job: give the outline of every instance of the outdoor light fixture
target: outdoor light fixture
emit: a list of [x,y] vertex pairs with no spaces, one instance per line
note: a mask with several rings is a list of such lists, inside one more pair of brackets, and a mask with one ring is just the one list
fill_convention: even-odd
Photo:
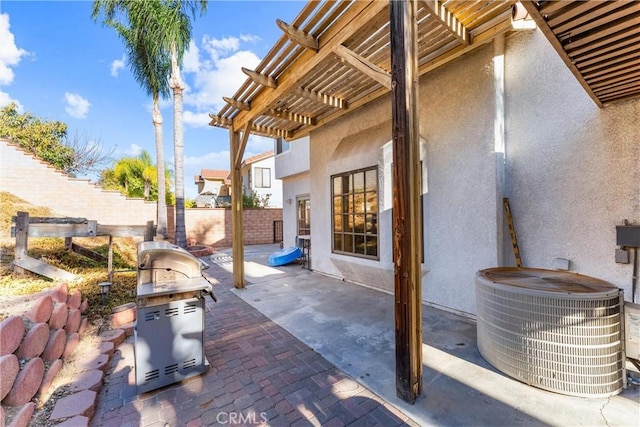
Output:
[[108,292],[109,293],[111,285],[113,285],[109,282],[101,282],[100,284],[99,282],[100,292],[102,296],[102,304],[105,305],[107,296]]

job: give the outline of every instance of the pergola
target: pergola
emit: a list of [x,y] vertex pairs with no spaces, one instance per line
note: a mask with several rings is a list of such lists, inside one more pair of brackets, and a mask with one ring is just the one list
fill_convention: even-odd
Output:
[[[336,0],[332,1],[309,1],[292,23],[276,22],[284,33],[254,70],[241,69],[248,77],[232,97],[225,97],[226,105],[216,114],[211,114],[210,125],[230,130],[232,194],[242,194],[240,168],[249,134],[292,140],[308,135],[313,131],[391,92],[393,113],[394,167],[394,249],[395,257],[397,389],[400,397],[413,403],[421,388],[421,337],[419,256],[420,246],[414,237],[419,229],[416,149],[417,145],[416,94],[419,77],[511,31],[539,27],[568,67],[595,103],[600,106],[640,96],[640,2],[623,0],[611,1],[589,0],[584,1],[476,0],[419,0],[397,1]],[[241,198],[233,197],[232,202],[234,286],[244,288],[242,218]]]

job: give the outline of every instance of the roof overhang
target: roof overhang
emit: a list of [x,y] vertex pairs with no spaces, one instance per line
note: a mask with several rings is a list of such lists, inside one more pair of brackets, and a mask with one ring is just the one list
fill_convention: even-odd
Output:
[[[241,69],[248,77],[233,97],[224,97],[226,104],[217,114],[211,114],[210,125],[275,138],[296,139],[390,92],[389,1],[338,0],[334,1],[310,1],[290,24],[277,20],[283,34],[255,70]],[[419,75],[425,74],[492,40],[499,35],[522,28],[534,28],[537,23],[581,84],[599,106],[640,95],[640,1],[524,1],[522,6],[514,0],[472,1],[448,0],[418,0],[418,53]]]
[[577,1],[535,1],[525,0],[521,3],[526,9],[576,78],[594,101],[600,106],[640,96],[640,2],[623,0],[613,1],[585,0]]

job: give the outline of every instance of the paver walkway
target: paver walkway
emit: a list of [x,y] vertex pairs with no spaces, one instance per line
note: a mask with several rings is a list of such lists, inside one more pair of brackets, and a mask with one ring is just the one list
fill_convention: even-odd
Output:
[[214,303],[207,297],[205,352],[211,366],[205,374],[156,390],[138,395],[135,388],[134,343],[132,336],[119,346],[100,396],[91,426],[186,426],[191,427],[215,425],[321,426],[374,426],[417,425],[404,414],[361,385],[231,292],[231,274],[213,264],[207,274],[217,279],[214,289],[218,302]]

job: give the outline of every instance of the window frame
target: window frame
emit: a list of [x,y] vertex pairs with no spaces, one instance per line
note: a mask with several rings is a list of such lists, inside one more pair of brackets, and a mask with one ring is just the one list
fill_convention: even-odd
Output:
[[[379,167],[377,165],[331,175],[330,179],[331,203],[331,253],[373,260],[380,260],[379,205]],[[361,173],[362,189],[357,188],[356,180]],[[341,179],[343,190],[335,189],[337,179]],[[370,172],[374,172],[373,178],[367,178]],[[375,209],[368,208],[373,204]],[[359,252],[359,248],[363,248],[363,252]],[[345,183],[348,187],[345,193]],[[335,240],[340,237],[340,243]],[[375,196],[373,200],[368,197]],[[335,210],[339,205],[339,211]]]
[[[271,188],[271,168],[259,167],[254,167],[252,187],[255,188]],[[268,185],[264,185],[264,171],[268,171]],[[260,186],[258,183],[258,175],[260,178]]]
[[276,155],[279,155],[287,152],[291,150],[291,144],[290,142],[285,140],[283,137],[278,137],[280,138],[276,138],[275,142],[276,148],[275,146],[275,151]]
[[[303,235],[310,235],[310,195],[301,195],[296,198],[296,230],[298,236]],[[306,223],[309,227],[301,227],[301,223]],[[301,209],[301,204],[305,205],[303,211]],[[300,213],[304,212],[304,217]]]

